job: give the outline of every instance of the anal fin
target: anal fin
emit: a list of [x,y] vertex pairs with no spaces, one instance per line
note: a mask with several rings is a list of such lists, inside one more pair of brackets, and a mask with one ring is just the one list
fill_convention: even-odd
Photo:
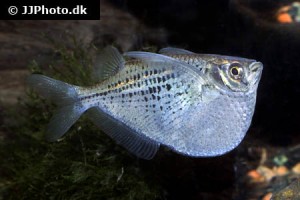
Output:
[[93,107],[87,111],[87,113],[93,122],[102,130],[112,138],[119,144],[135,155],[140,158],[146,159],[148,160],[153,158],[159,148],[160,144],[144,136],[137,133],[137,132],[121,122],[116,120],[107,114],[102,111],[99,107]]

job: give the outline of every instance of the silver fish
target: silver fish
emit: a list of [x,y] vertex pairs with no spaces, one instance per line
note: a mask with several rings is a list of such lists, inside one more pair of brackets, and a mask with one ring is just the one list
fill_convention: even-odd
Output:
[[41,75],[33,74],[28,79],[29,85],[43,96],[54,101],[60,106],[49,124],[46,137],[50,141],[55,141],[65,134],[84,112],[87,112],[93,122],[97,125],[106,133],[129,151],[140,158],[149,159],[153,158],[159,148],[160,144],[165,145],[177,152],[188,156],[199,157],[208,157],[221,155],[235,148],[244,137],[250,125],[254,111],[258,84],[262,73],[262,63],[248,59],[235,57],[205,54],[197,54],[183,49],[169,48],[162,49],[159,54],[144,52],[128,52],[123,55],[134,59],[125,61],[124,57],[114,47],[106,47],[99,56],[98,63],[95,68],[94,76],[100,83],[91,87],[81,87],[72,85]]

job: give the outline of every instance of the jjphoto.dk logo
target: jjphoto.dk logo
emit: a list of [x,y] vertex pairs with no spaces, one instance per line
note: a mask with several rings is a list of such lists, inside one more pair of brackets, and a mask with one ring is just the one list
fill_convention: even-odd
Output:
[[19,14],[26,15],[87,15],[87,8],[86,8],[82,5],[77,5],[72,9],[70,9],[58,6],[56,7],[49,8],[43,5],[39,5],[41,6],[24,6],[20,7],[22,8],[21,10],[16,6],[10,6],[8,9],[8,13],[11,15],[15,15],[19,13]]

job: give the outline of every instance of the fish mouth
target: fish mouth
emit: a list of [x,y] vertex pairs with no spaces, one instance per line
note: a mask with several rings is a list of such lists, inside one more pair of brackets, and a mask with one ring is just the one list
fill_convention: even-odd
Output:
[[260,62],[253,62],[249,67],[250,71],[249,82],[253,84],[250,85],[257,85],[260,80],[263,68],[263,64]]

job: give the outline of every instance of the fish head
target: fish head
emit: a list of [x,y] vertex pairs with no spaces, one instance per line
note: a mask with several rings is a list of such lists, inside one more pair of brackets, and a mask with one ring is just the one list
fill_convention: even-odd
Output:
[[260,79],[263,67],[262,63],[254,60],[236,57],[224,56],[220,56],[220,57],[212,59],[208,62],[209,67],[207,71],[210,81],[222,90],[234,92],[246,92],[256,90]]

